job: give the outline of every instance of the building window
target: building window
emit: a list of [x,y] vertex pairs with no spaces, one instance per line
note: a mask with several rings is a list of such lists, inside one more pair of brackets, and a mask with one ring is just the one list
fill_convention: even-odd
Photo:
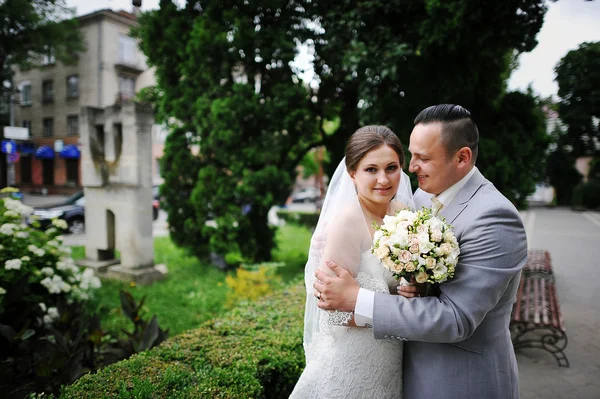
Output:
[[46,185],[54,185],[54,160],[52,159],[43,159],[42,162],[42,172],[43,184]]
[[48,103],[53,101],[54,96],[53,89],[53,81],[51,80],[46,80],[44,81],[43,82],[43,94],[42,98],[44,103]]
[[20,179],[21,183],[25,183],[28,184],[32,183],[32,157],[30,156],[21,156],[19,163],[20,163]]
[[25,82],[20,85],[21,101],[21,105],[31,105],[32,99],[31,87],[31,83],[27,82]]
[[55,52],[53,48],[49,46],[45,46],[44,49],[44,53],[42,56],[42,65],[50,65],[55,64],[56,61]]
[[43,121],[43,137],[53,137],[53,118],[44,118]]
[[66,159],[66,177],[67,183],[75,185],[79,185],[79,159]]
[[28,135],[31,136],[31,120],[22,120],[21,125],[23,127],[28,129]]
[[78,115],[71,115],[67,116],[67,135],[70,136],[74,136],[79,135],[79,124]]
[[119,96],[121,101],[130,99],[134,97],[135,93],[135,81],[133,78],[121,75],[119,78]]
[[132,65],[137,65],[137,44],[135,40],[131,37],[123,35],[119,35],[119,62]]
[[74,98],[78,97],[79,93],[78,89],[79,83],[79,79],[78,75],[72,75],[68,77],[67,78],[67,97],[70,98]]

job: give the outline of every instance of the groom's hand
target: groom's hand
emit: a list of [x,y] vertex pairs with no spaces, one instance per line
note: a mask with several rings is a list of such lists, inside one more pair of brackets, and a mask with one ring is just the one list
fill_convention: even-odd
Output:
[[317,280],[313,285],[316,290],[314,294],[318,299],[317,303],[318,307],[325,310],[354,311],[360,287],[356,281],[349,272],[332,261],[327,261],[326,266],[336,275],[333,277],[320,270],[315,273]]

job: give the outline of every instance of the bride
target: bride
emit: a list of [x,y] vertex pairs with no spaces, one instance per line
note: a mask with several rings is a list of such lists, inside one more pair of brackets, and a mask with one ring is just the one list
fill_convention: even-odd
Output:
[[306,366],[290,398],[398,398],[402,396],[402,343],[397,341],[375,340],[371,330],[354,326],[353,312],[323,311],[317,307],[313,286],[317,267],[331,274],[324,261],[332,260],[349,271],[356,279],[360,286],[378,292],[397,293],[398,283],[370,252],[371,243],[374,232],[373,223],[382,224],[385,215],[394,214],[397,210],[414,206],[409,178],[401,171],[405,161],[401,143],[395,134],[386,126],[366,126],[357,130],[350,138],[346,148],[346,155],[332,177],[320,217],[311,241],[308,260],[305,270],[305,281],[307,293],[304,332],[304,346],[306,357]]

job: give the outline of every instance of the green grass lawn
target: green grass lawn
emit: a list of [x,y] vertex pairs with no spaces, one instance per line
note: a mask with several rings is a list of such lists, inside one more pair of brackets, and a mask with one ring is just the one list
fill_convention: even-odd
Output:
[[[229,289],[225,283],[225,273],[208,264],[204,264],[194,257],[187,255],[185,251],[175,246],[168,237],[155,238],[155,263],[167,265],[168,272],[167,279],[148,286],[143,286],[112,280],[102,280],[102,287],[96,291],[94,303],[101,315],[103,329],[113,332],[132,329],[132,323],[122,314],[119,299],[119,289],[127,290],[139,301],[145,294],[146,298],[144,306],[145,318],[149,320],[155,314],[162,329],[169,328],[169,335],[172,336],[197,327],[206,320],[217,317],[225,311],[224,304]],[[279,247],[273,251],[274,260],[284,262],[285,266],[277,270],[284,282],[292,280],[302,274],[306,260],[311,233],[308,228],[291,225],[287,225],[279,229],[276,238]],[[73,259],[80,259],[85,256],[83,247],[73,247]]]

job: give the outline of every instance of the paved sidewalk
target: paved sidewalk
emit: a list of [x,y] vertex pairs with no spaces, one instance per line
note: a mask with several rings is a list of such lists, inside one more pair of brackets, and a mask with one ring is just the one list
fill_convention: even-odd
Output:
[[570,362],[570,368],[558,367],[557,362],[549,353],[538,349],[531,349],[517,355],[520,375],[521,399],[596,399],[600,397],[600,298],[598,265],[600,267],[600,212],[575,212],[565,208],[532,208],[522,214],[528,237],[528,241],[530,249],[547,249],[550,253],[555,274],[559,300],[568,339],[568,343],[565,352]]

